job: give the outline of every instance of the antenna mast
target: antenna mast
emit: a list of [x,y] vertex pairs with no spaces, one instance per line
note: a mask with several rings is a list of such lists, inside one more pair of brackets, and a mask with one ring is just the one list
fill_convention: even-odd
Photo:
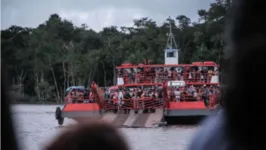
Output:
[[171,18],[170,17],[168,18],[169,24],[169,33],[167,35],[168,37],[166,45],[166,49],[177,49],[177,45],[173,34],[172,31],[172,27]]

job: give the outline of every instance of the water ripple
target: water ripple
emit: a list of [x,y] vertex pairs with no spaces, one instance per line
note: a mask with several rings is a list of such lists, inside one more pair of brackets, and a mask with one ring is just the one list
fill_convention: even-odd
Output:
[[[56,120],[54,118],[54,112],[57,105],[16,105],[12,107],[13,111],[14,120],[16,124],[17,137],[20,142],[21,147],[26,150],[39,150],[43,148],[47,142],[53,139],[53,137],[66,127],[71,124],[76,123],[71,120],[66,119],[64,127],[59,127]],[[145,150],[149,149],[158,150],[184,150],[188,145],[189,141],[196,130],[196,126],[168,126],[170,127],[156,128],[122,128],[120,129],[125,135],[130,145],[133,150]]]

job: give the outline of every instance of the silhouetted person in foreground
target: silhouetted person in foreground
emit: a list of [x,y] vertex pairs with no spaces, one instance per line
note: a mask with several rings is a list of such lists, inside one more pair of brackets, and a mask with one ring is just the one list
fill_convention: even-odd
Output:
[[47,146],[46,150],[87,150],[91,149],[104,150],[129,150],[128,144],[126,143],[125,139],[118,131],[115,127],[109,124],[102,121],[91,121],[91,123],[86,123],[75,125],[71,127],[66,131],[61,133],[56,139],[52,141],[52,143]]
[[[1,124],[1,128],[2,132],[1,135],[4,142],[0,142],[2,143],[1,148],[2,146],[4,150],[5,148],[3,147],[5,147],[10,150],[16,150],[18,149],[18,145],[16,139],[14,128],[13,118],[12,118],[10,106],[11,100],[8,96],[8,88],[6,85],[6,72],[3,68],[4,65],[2,65],[1,71],[1,111],[2,109],[1,120],[4,122],[2,123]],[[2,62],[1,62],[2,64],[4,63]]]
[[222,98],[224,110],[219,113],[219,115],[211,117],[205,121],[193,140],[189,150],[255,150],[266,149],[264,140],[266,123],[265,122],[266,108],[265,101],[265,87],[264,89],[266,77],[264,73],[266,66],[266,25],[265,21],[266,13],[266,5],[261,0],[235,0],[230,15],[230,22],[228,25],[227,32],[228,48],[226,48],[224,61],[227,64],[222,64],[223,72],[222,82],[224,90],[223,99]]

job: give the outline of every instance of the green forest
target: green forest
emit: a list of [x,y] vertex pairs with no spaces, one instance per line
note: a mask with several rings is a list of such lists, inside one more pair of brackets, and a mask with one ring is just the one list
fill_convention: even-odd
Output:
[[152,60],[152,63],[164,63],[164,51],[167,41],[167,34],[169,31],[169,25],[172,24],[172,31],[176,40],[177,45],[180,50],[180,63],[190,63],[196,61],[214,61],[218,64],[223,55],[224,42],[223,33],[226,20],[227,11],[231,4],[231,0],[217,0],[211,4],[208,10],[198,10],[198,20],[194,21],[184,15],[177,14],[176,17],[166,18],[163,24],[158,24],[151,18],[141,18],[133,21],[134,26],[130,27],[121,27],[111,26],[103,28],[99,33],[89,28],[90,25],[84,24],[76,27],[72,21],[63,19],[57,14],[53,14],[45,21],[35,28],[22,27],[14,25],[5,30],[1,30],[2,64],[5,64],[5,71],[8,75],[8,82],[11,89],[11,95],[20,98],[14,98],[14,103],[62,103],[65,93],[66,88],[73,85],[88,85],[91,81],[95,81],[99,86],[109,86],[114,84],[115,74],[115,66],[118,66],[125,62],[137,63],[141,63],[146,59]]

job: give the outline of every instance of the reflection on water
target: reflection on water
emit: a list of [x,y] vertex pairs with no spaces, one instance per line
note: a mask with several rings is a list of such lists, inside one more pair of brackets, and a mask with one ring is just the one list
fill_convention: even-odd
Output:
[[[38,150],[43,148],[47,142],[53,139],[56,134],[63,129],[58,126],[54,116],[56,105],[14,105],[13,108],[13,114],[15,121],[16,125],[17,137],[20,142],[21,147],[26,150]],[[193,134],[196,130],[196,127],[190,126],[171,126],[171,127],[147,129],[139,128],[136,129],[126,128],[121,129],[125,135],[132,149],[133,150],[145,150],[149,149],[158,150],[185,150]],[[71,120],[66,119],[64,125],[65,126],[74,122]]]

